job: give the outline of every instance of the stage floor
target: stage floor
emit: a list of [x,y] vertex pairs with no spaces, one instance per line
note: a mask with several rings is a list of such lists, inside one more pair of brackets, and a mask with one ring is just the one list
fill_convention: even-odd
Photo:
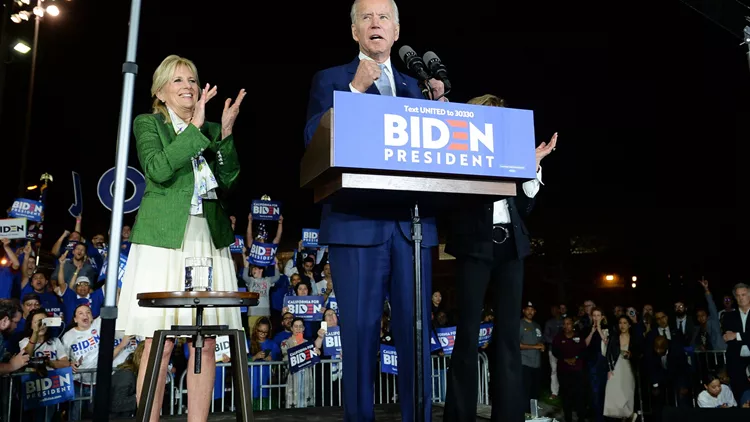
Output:
[[[255,421],[262,422],[272,421],[277,422],[298,422],[303,419],[306,422],[330,422],[343,420],[343,409],[340,407],[328,407],[324,408],[318,407],[319,408],[291,409],[258,412],[254,413],[254,417]],[[394,422],[401,421],[400,409],[399,405],[379,405],[375,407],[376,416],[375,419],[379,422]],[[236,421],[236,415],[231,413],[222,413],[209,416],[208,421],[213,422],[225,422]],[[433,406],[433,422],[439,422],[443,420],[443,408],[439,406]],[[163,421],[184,421],[188,419],[184,416],[169,416],[160,418]],[[124,422],[128,421],[132,422],[133,419],[114,420],[113,422]],[[477,421],[485,421],[490,420],[482,417],[477,417]]]

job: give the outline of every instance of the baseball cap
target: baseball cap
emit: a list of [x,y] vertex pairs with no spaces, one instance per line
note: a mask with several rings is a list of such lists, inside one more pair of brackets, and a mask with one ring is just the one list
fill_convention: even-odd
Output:
[[91,284],[89,278],[86,276],[79,276],[76,281],[76,285],[84,283],[89,285]]

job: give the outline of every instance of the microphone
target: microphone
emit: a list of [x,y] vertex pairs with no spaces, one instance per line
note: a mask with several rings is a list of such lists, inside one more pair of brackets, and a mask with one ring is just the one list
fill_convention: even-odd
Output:
[[446,94],[451,89],[451,85],[448,77],[448,73],[446,67],[442,63],[439,57],[432,51],[429,51],[424,54],[423,58],[423,62],[426,63],[430,71],[435,78],[444,82]]
[[427,67],[424,62],[411,47],[404,45],[399,50],[399,55],[409,70],[413,72],[422,80],[430,80],[430,75],[427,70]]

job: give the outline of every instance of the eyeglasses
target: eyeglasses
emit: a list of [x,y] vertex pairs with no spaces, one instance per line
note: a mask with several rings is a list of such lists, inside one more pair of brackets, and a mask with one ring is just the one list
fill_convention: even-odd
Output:
[[284,321],[288,320],[292,320],[295,318],[293,317],[284,317],[283,319]]
[[256,330],[257,333],[267,335],[269,334],[269,331],[267,330]]

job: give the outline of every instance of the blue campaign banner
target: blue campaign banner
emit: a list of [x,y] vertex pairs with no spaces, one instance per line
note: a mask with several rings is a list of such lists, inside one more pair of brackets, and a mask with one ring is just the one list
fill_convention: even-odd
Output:
[[314,342],[307,342],[303,344],[289,349],[288,350],[290,373],[295,373],[320,362],[320,357],[315,350]]
[[275,201],[254,200],[252,203],[252,208],[251,212],[254,220],[272,221],[279,220],[281,214],[280,210],[281,206],[281,202]]
[[328,327],[324,340],[323,354],[330,357],[338,356],[341,352],[340,327]]
[[334,91],[334,138],[333,165],[337,167],[403,171],[528,179],[534,179],[536,172],[534,123],[532,111],[527,110],[430,101],[389,96],[362,95],[340,91]]
[[303,244],[302,242],[303,247],[316,248],[318,247],[319,230],[315,229],[303,228],[302,231],[302,238]]
[[390,345],[380,344],[380,362],[381,372],[388,374],[398,375],[397,358],[397,353],[395,347]]
[[277,250],[278,245],[271,243],[261,243],[254,240],[248,252],[248,260],[249,264],[263,267],[273,265]]
[[73,171],[72,173],[74,193],[74,203],[70,206],[68,210],[71,216],[76,217],[80,216],[82,213],[83,204],[82,203],[82,192],[80,176],[77,172]]
[[62,369],[48,370],[47,377],[42,377],[35,373],[29,373],[21,376],[22,394],[22,398],[24,410],[44,407],[66,402],[75,399],[75,394],[73,384],[73,374],[71,366]]
[[[133,185],[134,189],[133,195],[129,198],[125,198],[123,212],[126,213],[131,213],[138,210],[142,199],[145,193],[146,185],[145,176],[134,167],[128,166],[126,170],[126,178],[129,183]],[[114,190],[115,174],[116,168],[114,167],[106,171],[100,178],[97,185],[97,194],[100,201],[104,207],[111,211],[114,201]]]
[[327,309],[331,309],[335,311],[336,315],[339,316],[339,309],[337,304],[337,300],[334,293],[329,296],[327,302],[326,300],[325,306]]
[[479,347],[483,347],[484,345],[488,344],[491,339],[492,333],[494,328],[492,323],[484,323],[480,325],[479,336]]
[[66,250],[68,253],[66,257],[67,260],[72,260],[73,258],[73,251],[75,248],[80,242],[76,241],[68,241],[64,249],[63,254]]
[[[122,283],[128,258],[127,256],[121,253],[119,259],[119,267],[118,271],[117,284],[118,288],[122,288]],[[102,266],[98,279],[100,282],[105,280],[107,275],[108,259],[105,259]]]
[[452,350],[454,346],[455,341],[456,327],[447,327],[445,328],[437,328],[436,330],[437,336],[444,354],[448,356],[452,354]]
[[434,330],[431,331],[430,344],[430,352],[433,352],[437,350],[440,350],[441,348],[440,342]]
[[245,244],[244,237],[240,235],[235,235],[235,241],[233,244],[229,246],[230,250],[230,253],[235,253],[240,254],[244,251],[241,250],[245,247]]
[[39,222],[42,220],[43,208],[41,202],[27,199],[20,198],[15,200],[8,214],[10,218],[25,218],[30,221]]
[[288,312],[292,313],[295,316],[307,321],[321,321],[323,318],[323,296],[285,296],[283,300],[283,307],[288,308]]

